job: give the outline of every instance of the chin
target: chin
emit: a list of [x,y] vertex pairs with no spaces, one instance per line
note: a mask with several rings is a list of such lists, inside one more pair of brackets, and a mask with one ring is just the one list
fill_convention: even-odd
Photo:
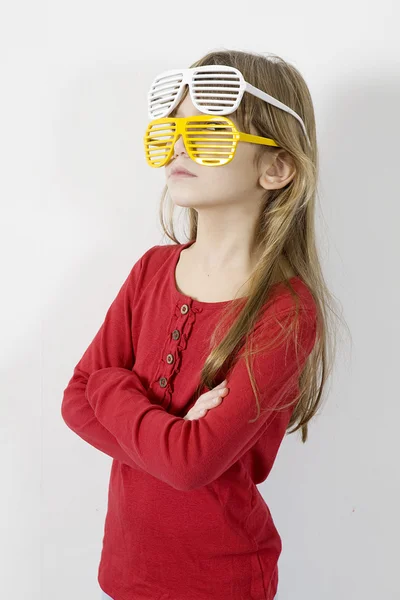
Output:
[[189,194],[173,194],[169,193],[169,195],[173,203],[177,206],[191,208],[196,208],[199,203],[197,199],[193,198],[194,199],[191,199]]

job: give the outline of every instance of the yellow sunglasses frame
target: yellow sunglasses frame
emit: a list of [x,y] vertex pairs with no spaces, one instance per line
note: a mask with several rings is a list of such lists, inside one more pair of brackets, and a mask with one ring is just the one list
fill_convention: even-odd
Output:
[[[174,146],[179,136],[182,135],[184,144],[189,157],[197,163],[206,166],[221,166],[229,163],[234,157],[238,141],[278,147],[280,147],[273,139],[246,133],[238,131],[232,120],[227,117],[220,115],[197,115],[185,117],[165,117],[153,120],[149,122],[146,129],[146,133],[143,139],[145,151],[146,160],[149,165],[154,168],[159,168],[168,164],[174,152]],[[234,139],[218,138],[214,140],[199,137],[193,138],[193,132],[188,132],[187,129],[189,122],[192,126],[198,122],[201,123],[208,122],[212,122],[215,127],[224,127],[228,126],[231,130],[228,135]],[[210,158],[203,158],[196,156],[197,152],[192,150],[191,145],[194,141],[199,142],[211,142],[207,147],[211,149],[205,154],[225,154],[230,153],[228,157],[220,158],[216,157]],[[164,124],[174,125],[173,130],[174,134],[173,138],[166,141],[156,141],[157,130],[150,133],[153,126]],[[155,164],[153,158],[160,155],[164,156],[166,151],[156,152],[158,145],[170,145],[168,153],[162,160]],[[216,144],[212,142],[223,142],[230,142],[231,150],[219,152],[223,146]],[[158,131],[162,134],[162,128]],[[215,163],[216,159],[220,162]],[[149,146],[153,146],[152,150]],[[213,148],[216,149],[214,153]]]

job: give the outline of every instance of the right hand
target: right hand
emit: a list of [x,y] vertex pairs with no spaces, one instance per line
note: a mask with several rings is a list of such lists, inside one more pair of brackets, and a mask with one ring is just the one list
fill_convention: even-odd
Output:
[[222,397],[229,393],[229,388],[226,387],[227,381],[226,379],[209,391],[202,394],[197,400],[195,404],[188,412],[184,418],[186,420],[196,420],[202,417],[206,414],[208,410],[217,406],[221,403]]

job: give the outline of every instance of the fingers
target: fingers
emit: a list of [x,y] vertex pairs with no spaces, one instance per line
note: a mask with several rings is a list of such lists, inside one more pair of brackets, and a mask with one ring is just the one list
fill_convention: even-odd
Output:
[[222,386],[226,385],[227,381],[227,379],[224,379],[222,382],[213,388],[214,389],[218,388]]
[[209,396],[210,397],[214,397],[216,392],[218,393],[226,386],[227,382],[226,378],[225,380],[213,388],[209,391],[202,394],[198,400]]
[[226,379],[217,386],[211,390],[203,394],[199,398],[194,406],[190,409],[185,418],[190,420],[197,419],[201,417],[205,416],[208,410],[217,406],[221,403],[223,398],[229,391],[229,389],[223,386],[227,383]]

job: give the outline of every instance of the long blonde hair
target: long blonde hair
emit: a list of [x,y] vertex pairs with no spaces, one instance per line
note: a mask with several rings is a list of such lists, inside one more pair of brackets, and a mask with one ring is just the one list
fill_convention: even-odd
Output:
[[[229,303],[210,341],[209,353],[202,368],[198,390],[205,386],[210,389],[219,383],[217,378],[223,368],[234,363],[245,340],[251,342],[250,334],[270,297],[271,286],[277,277],[295,295],[283,264],[284,259],[295,274],[301,278],[311,292],[317,308],[317,328],[315,345],[299,373],[299,394],[292,402],[276,410],[283,410],[294,403],[288,428],[295,427],[288,433],[293,433],[301,428],[301,439],[304,444],[308,436],[308,423],[318,410],[326,381],[332,369],[336,347],[334,332],[330,325],[328,310],[337,316],[332,308],[334,300],[324,280],[316,246],[315,223],[315,206],[317,193],[318,161],[315,118],[312,100],[308,87],[299,71],[283,59],[273,54],[266,55],[235,50],[218,50],[209,53],[190,66],[220,64],[238,68],[248,82],[283,102],[303,118],[311,144],[310,148],[298,121],[294,117],[246,92],[234,116],[242,131],[249,133],[251,123],[259,135],[272,138],[291,155],[295,163],[296,173],[292,181],[283,189],[267,190],[256,226],[254,244],[261,256],[249,280],[249,292],[244,304],[238,298]],[[162,193],[159,215],[164,234],[175,243],[180,243],[175,234],[173,205],[166,185]],[[190,207],[184,209],[189,224],[188,241],[195,240],[197,235],[197,211]],[[257,405],[259,417],[260,407],[254,376],[247,359],[255,354],[250,343],[244,356]],[[223,338],[217,342],[222,327],[239,306],[240,310]],[[254,158],[258,166],[264,152],[278,152],[279,148],[260,146]],[[297,324],[296,320],[288,324],[286,339]],[[186,87],[182,100],[189,93]]]

